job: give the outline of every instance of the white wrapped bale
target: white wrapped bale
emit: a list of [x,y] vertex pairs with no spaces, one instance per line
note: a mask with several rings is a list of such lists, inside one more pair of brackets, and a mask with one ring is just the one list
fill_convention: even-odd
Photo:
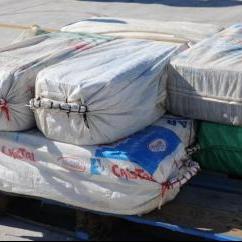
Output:
[[238,24],[231,27],[218,34],[199,43],[188,50],[180,54],[172,60],[169,70],[168,94],[169,92],[168,107],[169,111],[176,115],[219,123],[234,125],[242,125],[242,66],[242,25]]
[[155,42],[140,40],[114,40],[77,55],[61,63],[48,68],[39,73],[36,83],[36,98],[31,101],[31,106],[34,110],[37,123],[40,130],[49,138],[63,142],[79,145],[88,145],[110,143],[126,137],[151,124],[161,117],[165,111],[165,102],[167,95],[166,89],[167,73],[167,67],[170,57],[182,50],[185,46],[166,43]]
[[198,172],[199,166],[194,162],[188,161],[185,150],[186,138],[190,133],[189,125],[192,121],[187,120],[187,125],[170,126],[165,128],[167,120],[161,120],[149,127],[121,141],[106,146],[76,146],[49,140],[37,131],[16,133],[12,132],[0,132],[0,190],[5,192],[49,199],[77,207],[98,211],[116,214],[129,215],[148,213],[174,199],[179,192],[182,186]]
[[115,36],[126,38],[134,38],[164,41],[183,42],[183,43],[188,42],[195,43],[200,41],[222,30],[222,28],[218,26],[211,24],[195,23],[189,22],[155,21],[143,19],[118,18],[110,17],[92,17],[94,18],[85,19],[62,28],[62,31],[73,32],[79,32],[96,33],[104,35]]
[[35,126],[35,122],[33,113],[27,106],[29,103],[30,99],[34,97],[34,91],[36,76],[39,71],[48,66],[59,62],[78,52],[84,51],[84,50],[110,39],[111,38],[90,35],[66,33],[53,33],[32,38],[19,43],[14,44],[4,48],[0,49],[0,131],[17,131],[30,129]]

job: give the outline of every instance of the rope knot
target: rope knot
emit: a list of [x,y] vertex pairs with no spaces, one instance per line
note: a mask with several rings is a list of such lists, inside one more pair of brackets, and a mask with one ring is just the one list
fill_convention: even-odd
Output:
[[10,121],[10,116],[8,104],[6,100],[4,99],[0,99],[0,112],[3,112],[5,115],[7,120]]
[[168,182],[164,182],[162,185],[161,192],[162,199],[164,197],[167,191],[168,191],[173,187],[171,182],[170,181],[166,181]]

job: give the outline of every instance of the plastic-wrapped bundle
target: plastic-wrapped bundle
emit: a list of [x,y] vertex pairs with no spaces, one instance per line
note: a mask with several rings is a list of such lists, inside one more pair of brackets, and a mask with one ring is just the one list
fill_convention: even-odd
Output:
[[125,214],[130,215],[147,213],[174,199],[179,192],[182,186],[198,172],[199,166],[194,162],[188,160],[185,150],[185,146],[189,145],[186,137],[191,136],[191,140],[195,139],[190,130],[193,121],[171,118],[163,119],[143,130],[127,138],[113,144],[101,146],[76,146],[52,141],[36,131],[16,133],[0,132],[0,191],[50,199],[74,206],[92,210],[118,214]]
[[194,157],[204,169],[211,170],[217,172],[221,172],[230,175],[242,177],[242,162],[241,158],[242,154],[242,150],[241,146],[242,140],[242,128],[229,125],[225,125],[207,122],[201,122],[198,134],[198,139],[200,150]]
[[172,60],[169,69],[168,93],[169,93],[168,109],[174,114],[192,118],[225,124],[242,125],[242,107],[241,109],[242,100],[242,25],[238,24],[233,26],[218,34],[197,44],[190,49],[180,54]]
[[167,22],[146,20],[136,19],[122,18],[104,17],[95,17],[93,18],[85,19],[76,23],[67,26],[61,29],[62,31],[73,32],[78,32],[97,33],[105,35],[122,37],[125,38],[134,38],[164,41],[185,42],[190,42],[195,43],[200,41],[222,30],[222,28],[218,26],[210,24],[205,24],[186,22],[173,22],[171,21]]
[[29,129],[35,126],[35,122],[33,113],[27,106],[29,103],[30,99],[34,97],[34,87],[37,73],[44,68],[48,66],[59,62],[69,57],[73,54],[83,51],[111,39],[108,37],[102,37],[95,35],[90,35],[70,33],[53,33],[51,34],[41,35],[9,46],[4,48],[0,49],[0,131],[17,131]]
[[96,47],[67,60],[61,63],[48,68],[39,73],[36,83],[36,98],[31,101],[31,106],[34,110],[37,123],[40,130],[49,138],[68,143],[80,145],[88,145],[109,143],[114,142],[150,125],[162,116],[165,111],[165,102],[167,95],[166,87],[167,75],[167,64],[172,56],[185,48],[184,45],[179,45],[141,40],[136,40],[118,39]]

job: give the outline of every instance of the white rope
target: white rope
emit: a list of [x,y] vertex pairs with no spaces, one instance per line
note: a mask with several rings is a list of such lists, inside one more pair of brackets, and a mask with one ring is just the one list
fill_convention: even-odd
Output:
[[[0,28],[15,29],[24,30],[28,30],[32,29],[41,28],[37,25],[33,25],[27,26],[23,25],[13,24],[0,23]],[[47,28],[42,30],[49,32],[54,32],[59,31],[55,29],[51,29]]]
[[29,106],[32,110],[41,109],[46,109],[63,111],[69,113],[77,113],[84,114],[89,111],[88,110],[86,106],[81,104],[73,103],[67,103],[56,101],[49,100],[45,99],[32,99]]

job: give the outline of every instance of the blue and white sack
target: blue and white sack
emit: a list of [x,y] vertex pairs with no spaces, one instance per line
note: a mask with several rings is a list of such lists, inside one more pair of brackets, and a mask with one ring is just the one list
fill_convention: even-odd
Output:
[[183,135],[185,131],[190,133],[189,125],[176,125],[176,131],[173,131],[174,123],[167,128],[167,119],[162,119],[155,124],[129,137],[109,145],[97,146],[77,146],[53,141],[46,138],[38,131],[34,131],[23,133],[14,133],[0,132],[0,191],[36,197],[46,198],[70,205],[95,211],[125,215],[139,215],[147,213],[162,206],[176,197],[182,186],[198,172],[199,168],[198,164],[189,160],[184,147],[189,145]]

